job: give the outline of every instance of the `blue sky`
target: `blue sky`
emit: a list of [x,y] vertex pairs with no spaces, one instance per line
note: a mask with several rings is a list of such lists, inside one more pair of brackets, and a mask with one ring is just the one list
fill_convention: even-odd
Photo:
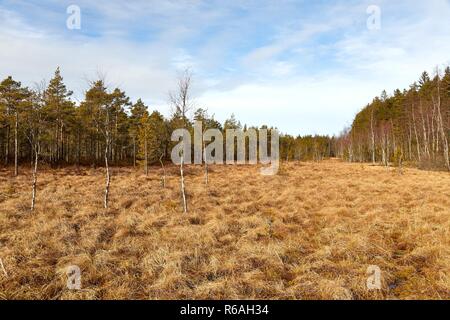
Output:
[[[174,88],[177,75],[188,66],[194,74],[194,96],[196,106],[206,108],[222,122],[233,113],[244,123],[251,125],[271,124],[290,134],[336,134],[352,121],[354,115],[384,89],[391,93],[395,88],[406,88],[424,70],[431,72],[436,65],[442,66],[450,62],[450,0],[374,0],[317,1],[296,0],[184,1],[104,0],[97,1],[15,0],[0,0],[0,78],[11,75],[29,86],[43,79],[49,80],[56,67],[60,65],[67,84],[75,93],[75,99],[81,100],[90,80],[100,71],[106,75],[109,84],[126,90],[133,100],[141,98],[152,108],[169,115],[168,92]],[[81,10],[81,30],[70,30],[65,26],[68,15],[66,10],[69,5],[78,5]],[[367,29],[367,8],[373,4],[381,8],[381,30]]]

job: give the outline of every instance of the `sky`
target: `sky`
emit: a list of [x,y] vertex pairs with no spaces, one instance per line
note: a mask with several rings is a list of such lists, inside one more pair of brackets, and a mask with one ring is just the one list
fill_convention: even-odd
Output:
[[[169,92],[176,88],[177,79],[187,67],[193,74],[192,96],[196,107],[204,108],[222,122],[233,113],[243,124],[259,126],[264,124],[277,127],[281,132],[291,134],[338,134],[351,123],[356,113],[385,89],[389,93],[398,88],[408,88],[425,69],[431,74],[436,67],[450,64],[450,0],[309,0],[157,0],[99,0],[95,1],[81,0],[0,0],[0,79],[10,75],[30,87],[44,79],[48,82],[59,65],[67,87],[74,91],[74,100],[81,101],[90,81],[103,73],[110,87],[120,87],[135,101],[140,97],[152,110],[157,109],[166,116],[170,114]],[[73,21],[73,11],[66,11],[72,4],[80,9],[80,28],[67,28],[67,20]]]

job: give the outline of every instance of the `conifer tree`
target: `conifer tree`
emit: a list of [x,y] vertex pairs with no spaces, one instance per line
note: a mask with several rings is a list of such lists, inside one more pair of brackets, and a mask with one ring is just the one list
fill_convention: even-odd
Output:
[[139,144],[138,142],[139,136],[143,123],[142,119],[146,114],[148,117],[148,109],[145,105],[141,99],[138,99],[136,103],[132,105],[130,112],[131,113],[129,123],[130,121],[129,129],[129,133],[132,139],[133,157],[133,166],[136,167],[136,158],[138,153],[140,149],[138,148]]
[[18,176],[18,162],[20,142],[19,138],[20,115],[23,110],[24,104],[31,94],[27,88],[22,88],[21,83],[16,81],[12,77],[8,77],[0,83],[0,101],[3,106],[3,109],[5,113],[2,117],[6,123],[7,136],[6,139],[5,164],[8,164],[10,149],[10,135],[11,127],[13,127],[14,137],[14,175]]
[[67,89],[63,81],[59,66],[55,72],[53,77],[50,81],[48,86],[44,94],[45,104],[44,111],[47,115],[52,126],[54,145],[51,151],[53,163],[57,163],[64,160],[66,151],[65,145],[66,135],[70,130],[70,128],[73,124],[75,116],[75,108],[74,104],[70,99],[73,93]]

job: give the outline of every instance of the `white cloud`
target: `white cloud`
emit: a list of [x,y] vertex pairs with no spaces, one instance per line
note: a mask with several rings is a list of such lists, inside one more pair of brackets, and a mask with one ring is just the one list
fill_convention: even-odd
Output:
[[[450,3],[444,0],[434,0],[423,4],[411,1],[392,6],[386,2],[383,7],[384,23],[381,31],[373,33],[366,29],[353,30],[325,49],[334,51],[335,62],[329,68],[318,68],[317,73],[311,73],[309,78],[299,78],[289,72],[283,77],[282,72],[277,74],[277,68],[286,64],[290,71],[295,68],[293,63],[273,59],[276,55],[314,36],[314,32],[306,33],[308,37],[300,37],[301,41],[297,42],[290,39],[276,42],[256,50],[246,57],[253,65],[262,70],[257,80],[226,92],[207,92],[203,98],[204,104],[211,106],[211,110],[222,117],[230,115],[230,109],[246,122],[253,124],[274,124],[284,131],[294,134],[319,133],[338,133],[345,126],[350,124],[354,114],[367,104],[384,89],[391,93],[395,88],[405,89],[425,70],[431,71],[436,64],[449,62],[450,42],[450,25],[447,20],[450,15]],[[406,9],[412,11],[416,14],[413,20],[401,16]],[[341,22],[330,21],[330,26],[342,26]],[[338,7],[334,7],[333,11],[343,13]],[[320,34],[327,30],[318,28]],[[342,15],[336,15],[338,20],[342,19]],[[302,67],[302,63],[298,62],[297,68]],[[299,52],[305,53],[300,45]]]
[[[122,87],[133,99],[142,98],[153,107],[158,107],[167,115],[167,93],[174,86],[179,69],[193,67],[197,105],[208,108],[222,121],[232,113],[249,125],[274,124],[282,131],[292,133],[337,133],[352,120],[355,113],[384,89],[391,91],[398,87],[403,88],[415,80],[424,69],[431,70],[435,64],[448,62],[450,49],[450,5],[448,0],[377,1],[382,10],[382,28],[378,33],[366,30],[366,8],[372,1],[337,1],[302,12],[303,2],[285,0],[281,3],[269,1],[220,2],[188,1],[83,1],[78,1],[84,15],[81,33],[70,33],[64,29],[65,10],[58,14],[39,7],[39,11],[48,13],[40,23],[0,3],[0,77],[11,75],[29,85],[44,78],[49,79],[57,66],[61,67],[67,84],[80,100],[87,85],[85,79],[95,77],[97,70],[106,71],[109,83]],[[147,30],[153,32],[141,40],[133,33]],[[28,11],[32,9],[32,4],[27,4]]]
[[330,74],[326,79],[302,78],[275,83],[245,84],[227,92],[219,91],[206,92],[199,100],[201,104],[209,107],[209,111],[223,119],[229,117],[232,110],[243,123],[260,126],[264,124],[276,126],[283,132],[287,132],[291,134],[338,134],[345,126],[350,124],[349,120],[359,106],[363,106],[367,101],[367,97],[374,95],[373,83],[363,81],[353,78]]

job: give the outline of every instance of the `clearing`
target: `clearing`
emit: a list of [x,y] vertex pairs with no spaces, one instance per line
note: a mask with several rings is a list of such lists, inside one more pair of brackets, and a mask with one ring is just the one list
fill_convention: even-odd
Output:
[[[174,166],[167,168],[167,187],[162,189],[160,168],[151,168],[149,176],[128,168],[114,168],[111,189],[110,210],[102,209],[104,178],[104,169],[81,169],[42,170],[39,177],[36,212],[30,213],[30,172],[24,169],[18,178],[12,177],[10,168],[0,170],[0,256],[6,273],[0,269],[0,299],[239,299],[448,299],[450,295],[450,173],[405,169],[401,176],[394,169],[335,161],[324,161],[320,163],[284,163],[279,175],[271,177],[261,176],[257,166],[211,166],[208,189],[204,184],[202,166],[188,166],[186,174],[189,214],[183,214],[180,200],[178,169]],[[80,266],[82,291],[67,290],[67,266]],[[367,290],[367,267],[377,265],[381,271],[381,290]]]

